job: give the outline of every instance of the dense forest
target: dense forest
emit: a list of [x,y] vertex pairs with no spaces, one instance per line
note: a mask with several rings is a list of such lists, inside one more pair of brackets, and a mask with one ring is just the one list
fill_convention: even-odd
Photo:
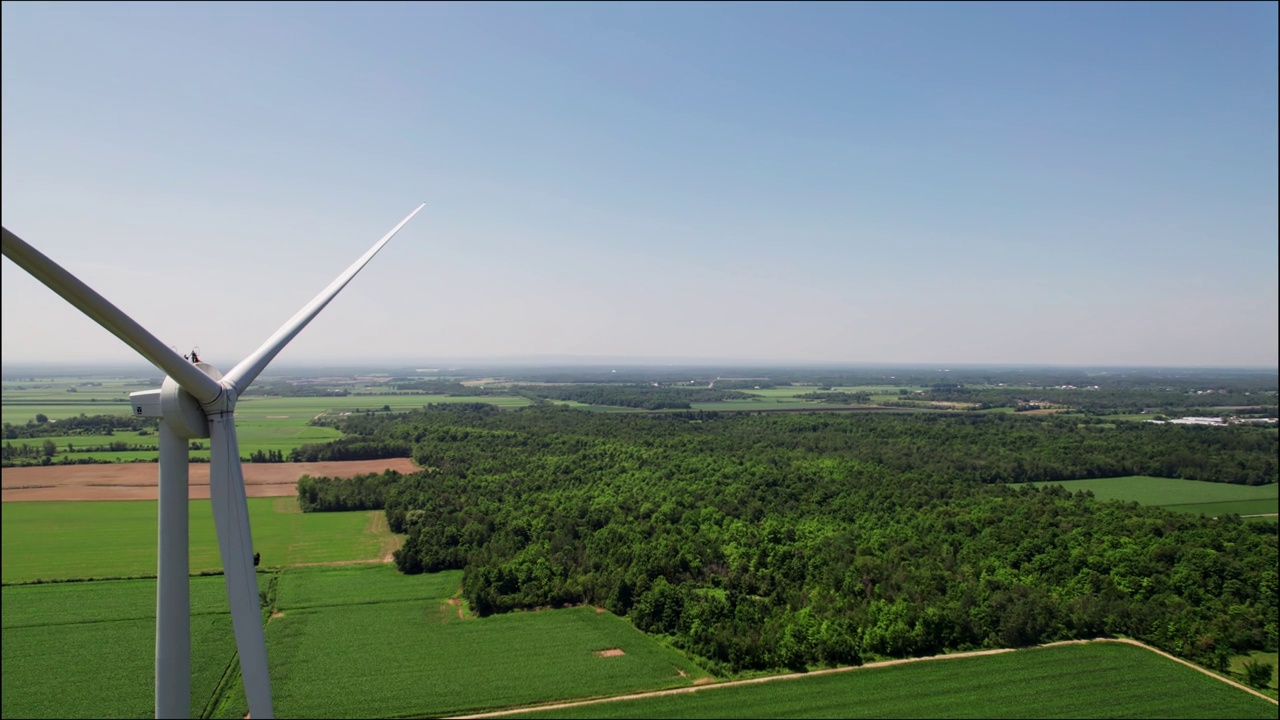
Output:
[[383,509],[387,490],[401,479],[401,475],[397,471],[389,470],[382,473],[368,473],[349,478],[316,477],[306,474],[302,475],[296,485],[300,509],[304,512],[349,511]]
[[[344,429],[373,442],[406,442],[426,471],[398,478],[371,478],[349,485],[363,508],[377,506],[379,491],[393,530],[409,534],[395,561],[404,573],[464,568],[464,596],[479,614],[588,602],[627,616],[643,631],[661,634],[720,672],[858,662],[863,658],[1124,634],[1218,668],[1236,651],[1276,648],[1277,526],[1244,522],[1233,516],[1214,520],[1133,504],[1103,503],[1057,486],[1010,488],[1005,481],[1146,474],[1254,483],[1277,481],[1275,428],[1205,428],[986,415],[604,415],[547,406],[504,412],[479,404],[391,416],[350,416]],[[343,484],[318,483],[305,502],[342,508]]]
[[413,446],[402,439],[356,436],[337,439],[331,442],[305,444],[291,450],[288,457],[290,462],[320,462],[393,458],[410,456]]

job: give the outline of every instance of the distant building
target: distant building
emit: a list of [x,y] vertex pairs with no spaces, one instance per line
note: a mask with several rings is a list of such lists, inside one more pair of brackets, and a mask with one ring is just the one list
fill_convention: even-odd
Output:
[[1218,417],[1200,417],[1188,416],[1167,421],[1172,424],[1199,425],[1206,425],[1219,426],[1228,424],[1222,418]]

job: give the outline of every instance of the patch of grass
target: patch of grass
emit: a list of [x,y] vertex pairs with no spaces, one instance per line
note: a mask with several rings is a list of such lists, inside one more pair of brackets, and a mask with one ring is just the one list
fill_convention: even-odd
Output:
[[1165,505],[1168,509],[1196,514],[1202,514],[1213,517],[1232,514],[1251,515],[1273,514],[1277,513],[1278,503],[1276,499],[1260,499],[1206,503],[1196,503]]
[[1071,492],[1090,490],[1100,500],[1134,501],[1140,504],[1162,506],[1177,511],[1217,515],[1233,513],[1248,514],[1275,513],[1280,502],[1280,484],[1250,486],[1145,476],[1130,476],[1114,478],[1075,480],[1057,483]]
[[1280,684],[1280,654],[1275,652],[1253,651],[1249,654],[1232,657],[1230,665],[1230,674],[1238,683],[1247,684],[1245,680],[1244,665],[1246,661],[1253,660],[1270,664],[1272,668],[1272,672],[1269,687],[1259,690],[1273,698],[1278,696],[1277,689]]
[[708,411],[743,411],[789,409],[811,409],[841,407],[840,405],[820,403],[816,401],[800,400],[790,397],[762,398],[717,401],[711,402],[690,402],[692,409]]
[[819,389],[814,386],[782,386],[782,387],[755,389],[743,389],[742,392],[768,399],[775,399],[793,398],[798,395],[817,391]]
[[458,570],[416,575],[402,575],[390,564],[358,565],[322,569],[298,569],[285,572],[281,575],[276,603],[277,610],[288,611],[304,608],[420,600],[443,600],[454,595],[461,587],[462,571]]
[[1031,649],[995,655],[922,662],[706,690],[656,698],[605,703],[519,715],[523,717],[602,718],[839,718],[882,717],[991,718],[1061,717],[1074,718],[1276,718],[1276,706],[1139,647],[1115,643],[1096,643]]
[[[101,502],[8,502],[0,505],[0,535],[4,544],[2,579],[6,583],[43,579],[133,577],[156,573],[157,502],[153,501],[105,501]],[[248,502],[254,547],[261,554],[263,566],[284,566],[304,563],[373,560],[379,556],[386,533],[374,532],[374,511],[300,514],[290,502],[280,503],[278,498],[250,498]],[[190,501],[190,565],[192,573],[222,569],[209,500]]]

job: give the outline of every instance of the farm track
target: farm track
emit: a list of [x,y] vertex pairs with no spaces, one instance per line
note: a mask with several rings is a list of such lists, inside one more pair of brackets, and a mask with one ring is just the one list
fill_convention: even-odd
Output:
[[[818,670],[802,673],[792,673],[740,680],[728,681],[664,690],[521,707],[461,716],[455,716],[455,720],[500,717],[536,711],[550,711],[612,702],[669,696],[753,684],[786,680],[911,663],[966,658],[1014,652],[1018,649],[1003,648],[998,649],[881,661],[858,665]],[[1101,638],[1093,640],[1079,640],[1055,642],[1034,647],[1049,647],[1096,642],[1114,642],[1134,645],[1179,663],[1274,704],[1278,701],[1253,689],[1138,641],[1122,638]]]

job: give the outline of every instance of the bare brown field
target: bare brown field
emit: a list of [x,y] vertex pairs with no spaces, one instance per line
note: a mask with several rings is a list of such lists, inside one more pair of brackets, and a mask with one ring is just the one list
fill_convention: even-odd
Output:
[[[158,463],[129,463],[5,468],[0,474],[0,502],[28,501],[156,500],[158,496]],[[359,474],[395,470],[402,473],[416,472],[419,468],[407,457],[378,460],[294,463],[246,463],[242,464],[247,497],[274,497],[295,495],[297,479],[305,473],[314,476],[347,477]],[[194,499],[209,499],[209,464],[191,463],[189,478],[189,498]]]

